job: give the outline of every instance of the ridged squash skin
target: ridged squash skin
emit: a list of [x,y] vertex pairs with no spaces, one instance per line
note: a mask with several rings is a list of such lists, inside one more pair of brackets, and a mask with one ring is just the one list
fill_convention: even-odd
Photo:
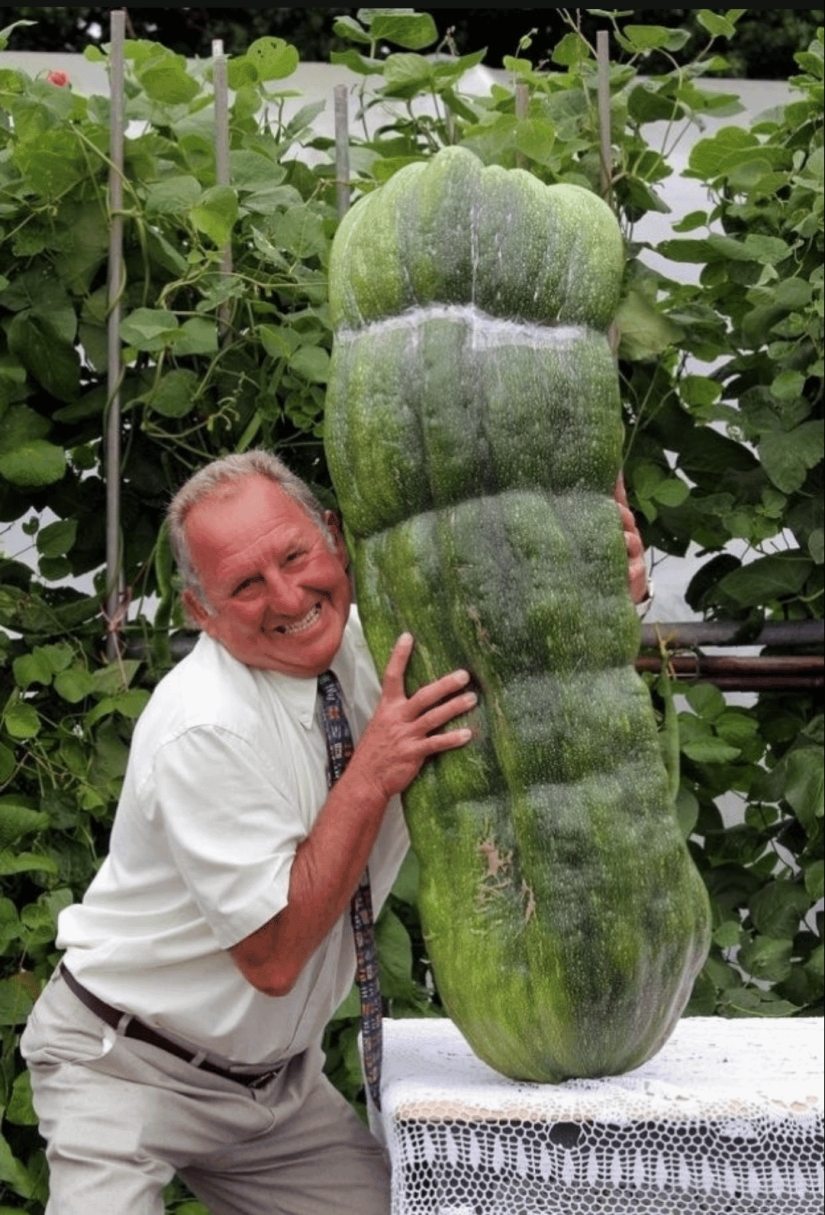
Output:
[[627,586],[627,556],[613,491],[620,466],[622,435],[617,375],[606,332],[617,303],[623,263],[622,239],[610,210],[593,193],[570,185],[546,186],[525,172],[486,167],[467,150],[452,148],[406,168],[354,206],[341,223],[330,258],[330,300],[336,334],[326,413],[327,455],[354,559],[358,603],[370,649],[381,672],[400,631],[410,630],[417,641],[408,674],[408,691],[460,666],[470,670],[480,690],[473,743],[428,762],[403,799],[411,838],[421,866],[420,910],[428,951],[445,1007],[478,1056],[512,1078],[546,1081],[620,1073],[639,1065],[663,1045],[682,1011],[708,948],[708,898],[677,825],[647,690],[634,670],[640,628]]

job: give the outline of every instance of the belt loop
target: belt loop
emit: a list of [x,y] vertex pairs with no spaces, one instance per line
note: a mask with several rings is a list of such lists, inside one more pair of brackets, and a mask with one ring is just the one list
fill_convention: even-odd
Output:
[[125,1036],[128,1027],[130,1023],[134,1018],[133,1014],[124,1011],[120,1017],[115,1028],[115,1031],[118,1036]]
[[200,1067],[206,1057],[207,1052],[201,1050],[194,1054],[188,1062],[193,1066]]

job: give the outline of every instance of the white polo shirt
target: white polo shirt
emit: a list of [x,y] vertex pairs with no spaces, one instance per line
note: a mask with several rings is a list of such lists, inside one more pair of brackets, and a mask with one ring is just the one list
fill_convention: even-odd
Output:
[[[292,859],[327,797],[325,743],[316,682],[245,666],[204,633],[191,653],[158,684],[136,727],[108,855],[82,901],[60,913],[57,942],[72,973],[97,996],[164,1032],[231,1062],[257,1064],[292,1056],[314,1043],[353,983],[355,955],[348,913],[342,916],[303,970],[293,990],[286,997],[267,997],[248,984],[226,951],[275,916],[286,905]],[[377,705],[381,690],[354,608],[332,668],[339,680],[354,739],[358,740]],[[398,797],[391,801],[369,862],[376,915],[388,893],[409,844]]]

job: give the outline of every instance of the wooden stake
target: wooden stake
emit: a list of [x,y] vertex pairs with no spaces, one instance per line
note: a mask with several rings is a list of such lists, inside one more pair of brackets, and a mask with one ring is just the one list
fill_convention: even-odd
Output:
[[124,46],[125,10],[113,8],[110,19],[110,131],[109,220],[110,224],[107,302],[108,308],[106,450],[106,588],[105,615],[107,629],[106,654],[109,662],[120,658],[120,630],[124,615],[120,506],[121,449],[120,438],[121,419],[120,411],[121,355],[120,337],[121,299],[124,284],[122,251],[123,233]]
[[336,152],[336,189],[338,218],[342,218],[349,208],[351,194],[350,179],[348,126],[348,91],[346,85],[337,85],[334,89],[334,105]]
[[[517,84],[515,88],[515,115],[518,121],[522,121],[527,117],[529,106],[529,86],[523,81]],[[522,169],[526,168],[526,158],[521,152],[517,152],[516,161],[517,167]]]
[[606,202],[610,202],[612,173],[611,107],[609,81],[610,55],[609,46],[609,31],[600,29],[597,33],[597,75],[601,173],[601,193]]
[[[215,126],[216,184],[229,186],[230,182],[229,161],[229,129],[227,67],[222,40],[212,40]],[[231,311],[229,301],[225,301],[219,307],[219,338],[222,345],[228,340],[230,333],[230,315]],[[226,277],[232,275],[232,260],[231,241],[221,249],[220,260],[220,273]]]

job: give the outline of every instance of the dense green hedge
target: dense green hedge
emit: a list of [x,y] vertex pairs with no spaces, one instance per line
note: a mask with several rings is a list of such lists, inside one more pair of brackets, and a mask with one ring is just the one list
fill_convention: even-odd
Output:
[[[150,642],[148,660],[105,665],[98,598],[65,585],[66,577],[94,574],[100,592],[105,516],[101,440],[105,418],[108,99],[0,69],[0,520],[23,522],[38,569],[10,554],[0,562],[0,901],[3,1136],[0,1150],[0,1210],[42,1211],[46,1193],[44,1164],[17,1044],[24,1017],[54,964],[55,915],[83,892],[104,853],[134,720],[170,660],[169,636],[181,623],[169,547],[161,523],[165,501],[188,472],[213,456],[258,445],[276,449],[332,503],[320,437],[330,342],[325,269],[337,215],[330,144],[311,132],[316,106],[282,117],[298,53],[278,39],[263,38],[231,62],[231,187],[216,186],[209,62],[193,68],[156,42],[128,42],[127,115],[144,125],[126,147],[123,424],[123,543],[125,576],[137,614],[128,630]],[[733,37],[736,12],[695,11],[710,45],[692,65],[643,79],[648,52],[668,55],[687,41],[679,30],[627,25],[615,32],[626,62],[612,66],[612,196],[627,238],[628,260],[618,348],[627,430],[626,480],[649,544],[678,556],[694,541],[708,557],[687,593],[692,607],[754,631],[762,620],[822,618],[823,37],[797,56],[794,101],[747,129],[737,124],[738,100],[702,89],[702,75],[727,70],[716,40]],[[690,1013],[777,1016],[822,1013],[822,943],[812,910],[823,894],[822,715],[809,695],[762,694],[751,708],[732,703],[710,684],[693,685],[677,719],[667,678],[652,686],[668,755],[681,754],[680,817],[714,902],[714,948],[690,1004]],[[512,82],[479,99],[460,93],[462,75],[484,55],[426,58],[439,35],[427,14],[364,10],[334,27],[351,48],[334,56],[354,71],[356,111],[351,152],[356,196],[448,143],[462,142],[484,160],[600,189],[594,51],[572,26],[545,67],[533,66],[528,38],[505,64]],[[729,114],[733,122],[693,145],[688,172],[708,186],[708,207],[680,221],[658,251],[673,264],[672,276],[650,269],[633,228],[648,211],[666,211],[657,187],[670,174],[669,151],[646,143],[648,123]],[[393,1015],[440,1015],[415,911],[416,862],[408,861],[379,924],[383,986]],[[359,1101],[355,1006],[349,999],[327,1033],[328,1071],[351,1100]],[[732,791],[742,802],[741,823],[726,828],[716,803]],[[219,247],[231,239],[234,271],[228,280],[219,274]],[[529,87],[528,113],[515,115],[514,85]],[[230,307],[230,338],[219,344],[218,308]],[[169,1210],[199,1211],[172,1186]],[[696,285],[680,281],[679,262],[700,268]],[[734,540],[749,546],[744,562],[729,551]]]

